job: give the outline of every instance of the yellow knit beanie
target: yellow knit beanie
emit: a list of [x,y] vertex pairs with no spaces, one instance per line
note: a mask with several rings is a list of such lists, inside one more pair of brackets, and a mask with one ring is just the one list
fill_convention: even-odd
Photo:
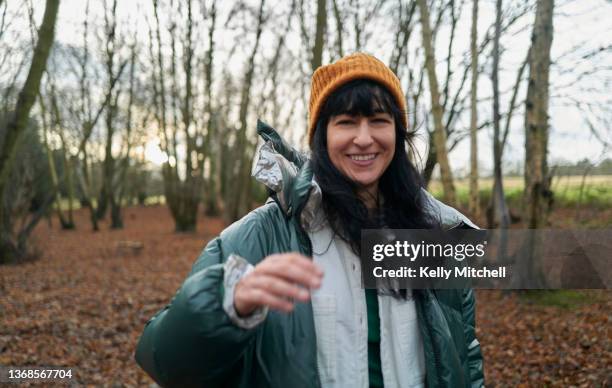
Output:
[[395,99],[402,113],[402,119],[403,125],[407,127],[407,109],[404,95],[402,91],[400,82],[397,76],[384,63],[373,56],[363,53],[356,53],[344,57],[331,64],[319,67],[314,73],[312,78],[309,111],[308,141],[311,146],[316,124],[321,110],[327,98],[336,90],[343,85],[355,79],[369,79],[378,82],[388,90]]

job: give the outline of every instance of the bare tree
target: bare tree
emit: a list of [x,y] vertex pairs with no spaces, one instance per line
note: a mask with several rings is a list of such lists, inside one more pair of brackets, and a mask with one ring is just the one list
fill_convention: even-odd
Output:
[[399,15],[398,30],[395,36],[395,43],[389,63],[389,68],[398,75],[401,64],[406,64],[407,56],[407,47],[414,27],[413,20],[416,8],[416,1],[411,1],[407,6],[404,1],[400,1],[397,10]]
[[[165,64],[159,2],[154,0],[153,5],[156,24],[157,62],[154,71],[154,97],[155,115],[161,134],[162,148],[168,157],[168,161],[162,165],[165,197],[175,222],[175,230],[179,232],[195,231],[197,223],[197,217],[203,183],[203,172],[200,167],[204,156],[202,155],[203,147],[197,145],[197,140],[202,137],[194,117],[194,67],[195,45],[194,28],[195,22],[192,0],[178,3],[178,9],[173,0],[169,3],[169,11],[165,14],[168,24],[167,35],[170,39],[169,75]],[[179,154],[179,145],[183,148],[185,154]],[[150,52],[154,57],[153,48],[151,43]],[[171,81],[167,89],[166,79]],[[181,33],[185,34],[178,39]]]
[[[207,117],[207,129],[204,147],[206,147],[205,156],[209,161],[208,177],[206,177],[205,192],[205,211],[207,215],[217,215],[220,211],[220,203],[222,202],[221,187],[221,159],[219,129],[219,120],[218,113],[213,110],[213,77],[215,46],[215,35],[217,16],[216,0],[213,0],[208,11],[208,16],[210,20],[210,24],[208,32],[208,50],[206,51],[204,63],[205,105],[204,111]],[[204,170],[205,158],[202,161],[202,170]]]
[[447,138],[445,128],[443,124],[443,108],[440,102],[440,94],[435,66],[436,62],[432,39],[432,36],[428,6],[425,0],[417,0],[418,5],[421,18],[421,25],[423,45],[425,54],[425,65],[428,76],[434,126],[434,133],[433,133],[436,151],[436,158],[440,167],[441,179],[444,192],[444,198],[447,203],[454,205],[456,201],[455,190],[452,173],[449,162],[446,142]]
[[255,68],[255,59],[259,50],[261,37],[265,20],[264,16],[265,0],[261,0],[258,12],[254,43],[246,64],[246,69],[241,92],[239,111],[239,129],[236,146],[234,152],[235,157],[238,163],[238,172],[237,179],[233,181],[232,197],[229,202],[224,214],[226,220],[236,220],[248,210],[249,202],[249,193],[251,189],[249,174],[249,169],[253,148],[247,138],[248,118],[248,112],[250,107],[251,97],[251,88],[253,83]]
[[477,128],[478,124],[477,105],[478,69],[478,56],[477,45],[478,33],[477,29],[478,19],[478,0],[473,0],[472,13],[472,21],[470,42],[471,64],[471,83],[470,106],[470,184],[469,188],[470,192],[469,209],[477,217],[480,211],[479,198],[479,187],[478,182],[479,178],[478,167],[478,157]]
[[39,90],[40,82],[45,70],[47,60],[53,43],[59,0],[47,0],[43,19],[38,32],[38,38],[26,80],[21,90],[13,113],[5,126],[4,137],[0,151],[0,262],[4,262],[24,254],[25,242],[31,231],[42,215],[33,218],[29,225],[24,229],[16,241],[11,235],[10,214],[6,214],[4,193],[8,183],[8,178],[13,166],[16,153],[19,148],[19,141],[27,125],[30,111],[36,100]]
[[[452,151],[464,138],[469,137],[469,128],[465,131],[459,131],[456,125],[458,119],[468,107],[470,94],[464,92],[467,86],[471,67],[470,55],[469,51],[462,56],[469,60],[463,60],[459,65],[462,71],[449,70],[452,66],[457,68],[457,64],[451,64],[452,45],[449,40],[449,48],[446,60],[447,74],[444,86],[441,90],[443,111],[448,150]],[[502,22],[501,33],[505,32],[531,10],[532,5],[528,2],[524,7],[507,9],[503,11],[507,16]],[[429,137],[429,150],[423,172],[425,183],[429,182],[434,169],[437,164],[435,138],[432,131],[428,129]],[[450,9],[451,17],[450,30],[457,26],[453,20],[458,20],[460,13],[453,11],[454,1],[444,1],[439,8],[437,17],[432,29],[433,38],[442,24],[442,16],[446,9]],[[415,85],[411,93],[413,97],[413,106],[418,107],[421,92],[423,91],[422,82],[423,70],[418,68],[409,70],[410,78]],[[478,45],[477,54],[480,57],[490,45],[494,37],[495,21],[487,29],[483,37]],[[452,87],[450,81],[453,73],[460,73],[461,77],[456,87]],[[425,120],[420,120],[416,113],[413,117],[413,127],[417,128],[421,123],[430,124]],[[478,131],[490,125],[489,121],[477,125]],[[479,73],[483,72],[484,64],[479,64]],[[414,76],[419,73],[418,79]],[[451,37],[455,34],[451,32]]]
[[[87,2],[83,23],[82,41],[84,46],[74,49],[74,55],[77,63],[78,89],[78,96],[73,104],[77,106],[70,108],[77,124],[80,137],[78,147],[77,159],[79,164],[77,171],[77,179],[82,196],[82,203],[89,211],[93,231],[99,230],[98,217],[97,187],[93,170],[93,157],[91,148],[92,136],[99,121],[108,107],[115,104],[114,100],[116,96],[115,90],[127,62],[123,61],[117,70],[113,70],[108,76],[106,87],[102,88],[104,94],[101,100],[94,102],[96,93],[92,85],[93,79],[91,75],[92,59],[90,54],[89,35],[89,2]],[[108,70],[108,60],[105,66]]]
[[343,41],[343,21],[342,8],[338,4],[339,0],[332,0],[333,11],[336,28],[336,57],[340,58],[344,56]]
[[[538,229],[546,226],[548,213],[552,200],[552,194],[547,162],[548,144],[548,113],[549,91],[550,55],[553,37],[553,22],[554,0],[537,0],[536,14],[531,37],[531,52],[529,64],[529,79],[525,109],[525,149],[526,153],[525,170],[525,210],[528,229]],[[532,233],[525,243],[524,250],[517,268],[527,275],[520,280],[527,283],[533,288],[538,288],[544,285],[544,275],[541,259],[541,246],[537,237]],[[525,284],[516,284],[520,287]]]
[[[55,196],[54,198],[56,210],[60,223],[62,229],[75,229],[74,219],[73,221],[72,203],[69,204],[68,214],[66,216],[62,208],[62,198],[60,185],[61,181],[68,181],[63,177],[68,177],[71,172],[68,166],[65,143],[60,115],[55,94],[55,87],[52,81],[49,81],[50,89],[51,112],[49,112],[45,98],[42,93],[39,93],[39,99],[40,115],[43,133],[43,145],[45,149],[53,191]],[[62,144],[60,151],[62,154],[61,170],[64,176],[58,176],[54,154],[49,142],[50,133],[55,132],[60,139]],[[48,72],[47,79],[51,78]],[[72,197],[68,199],[71,202]]]
[[117,126],[117,120],[121,90],[120,83],[116,88],[114,80],[119,78],[126,61],[120,62],[118,47],[122,46],[117,29],[117,0],[113,0],[109,7],[105,0],[104,23],[104,32],[105,40],[104,44],[105,62],[105,68],[107,76],[107,91],[111,96],[106,110],[105,119],[106,139],[103,164],[102,185],[99,195],[96,218],[101,219],[104,215],[109,204],[111,208],[111,228],[115,229],[124,227],[121,215],[121,206],[120,201],[117,197],[120,190],[119,185],[117,162],[112,152]]
[[547,161],[549,133],[548,118],[550,57],[553,35],[553,20],[554,0],[538,0],[535,19],[531,41],[531,53],[529,67],[529,81],[525,106],[525,149],[526,153],[525,172],[526,217],[529,228],[540,228],[547,224],[547,210],[552,197]]
[[493,90],[493,126],[494,130],[493,143],[494,179],[493,191],[491,197],[491,216],[489,222],[490,227],[498,226],[503,229],[507,228],[510,222],[509,212],[506,203],[503,185],[502,162],[502,142],[500,130],[500,125],[501,117],[499,103],[499,79],[500,41],[502,17],[502,0],[496,0],[496,24],[494,38],[494,43],[492,57],[493,60],[491,77]]
[[326,26],[327,22],[326,7],[326,0],[317,0],[317,5],[316,28],[313,48],[312,51],[312,58],[311,65],[313,73],[322,63],[322,59],[324,44],[324,39]]

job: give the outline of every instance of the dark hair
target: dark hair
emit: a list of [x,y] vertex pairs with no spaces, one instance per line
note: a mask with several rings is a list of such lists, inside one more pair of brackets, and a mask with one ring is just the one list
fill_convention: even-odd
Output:
[[[401,118],[404,113],[386,88],[373,81],[365,79],[358,79],[345,84],[328,97],[321,110],[314,134],[312,148],[312,162],[315,179],[321,188],[323,196],[323,208],[333,231],[349,244],[354,252],[359,256],[360,251],[361,229],[386,227],[401,229],[423,229],[438,228],[438,223],[425,211],[422,177],[409,159],[407,148],[411,148],[413,135],[404,125]],[[395,122],[396,140],[394,157],[379,180],[379,192],[383,201],[378,203],[378,209],[371,214],[356,193],[357,185],[338,170],[331,161],[327,149],[327,125],[331,117],[343,114],[372,116],[381,110],[391,115]]]

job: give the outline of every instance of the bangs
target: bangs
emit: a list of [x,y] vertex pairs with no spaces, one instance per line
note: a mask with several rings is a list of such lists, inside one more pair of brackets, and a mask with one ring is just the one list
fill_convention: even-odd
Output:
[[331,94],[327,100],[321,111],[321,116],[327,121],[331,117],[343,114],[354,116],[360,115],[370,117],[378,113],[387,113],[393,115],[395,110],[398,110],[395,101],[388,91],[382,86],[374,81],[366,79],[357,79],[342,86]]

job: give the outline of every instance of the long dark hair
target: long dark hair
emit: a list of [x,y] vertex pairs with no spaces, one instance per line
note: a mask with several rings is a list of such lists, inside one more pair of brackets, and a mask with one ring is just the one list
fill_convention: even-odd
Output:
[[[357,79],[342,86],[328,97],[321,110],[314,134],[312,146],[312,162],[315,178],[323,193],[323,209],[334,232],[349,244],[354,252],[359,256],[362,229],[384,227],[402,229],[428,229],[438,227],[437,222],[424,209],[423,179],[408,156],[407,149],[413,147],[412,140],[414,133],[408,131],[401,119],[403,113],[387,89],[373,81],[365,79]],[[357,195],[358,185],[341,173],[331,162],[327,148],[327,125],[331,117],[342,114],[372,116],[380,109],[394,118],[396,135],[395,154],[390,164],[379,180],[379,197],[382,196],[375,211],[369,212],[364,203]]]

